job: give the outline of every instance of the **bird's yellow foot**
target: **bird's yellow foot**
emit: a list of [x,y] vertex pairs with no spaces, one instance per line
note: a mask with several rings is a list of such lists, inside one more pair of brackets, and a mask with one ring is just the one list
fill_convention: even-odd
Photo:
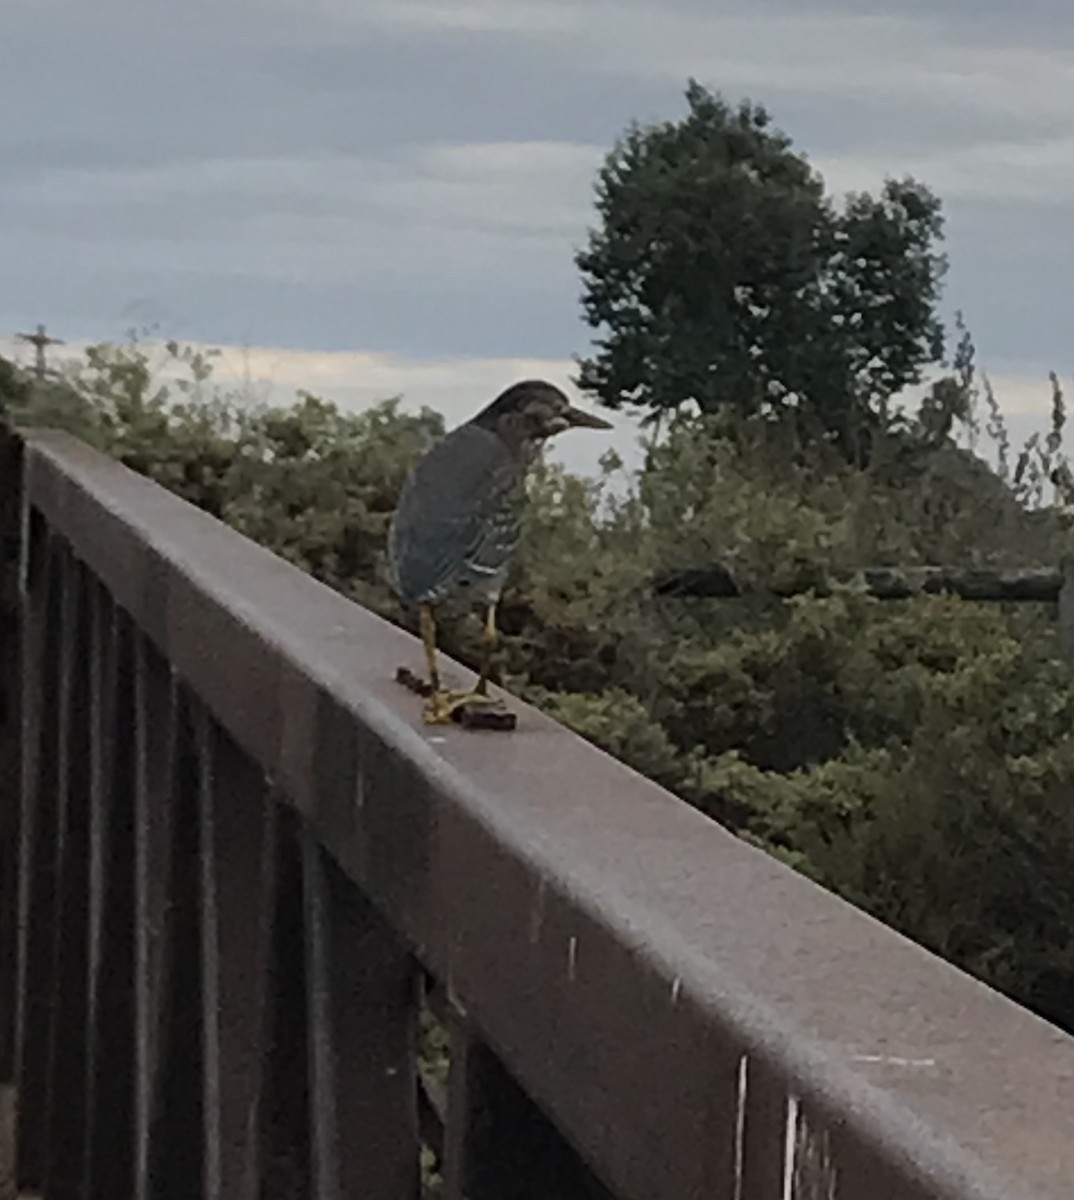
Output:
[[423,712],[424,722],[429,725],[442,725],[451,723],[456,706],[451,701],[450,693],[435,691],[429,697]]
[[496,705],[500,702],[483,691],[470,690],[461,692],[433,692],[423,714],[425,724],[436,725],[449,724],[453,722],[455,713],[466,705],[485,706]]

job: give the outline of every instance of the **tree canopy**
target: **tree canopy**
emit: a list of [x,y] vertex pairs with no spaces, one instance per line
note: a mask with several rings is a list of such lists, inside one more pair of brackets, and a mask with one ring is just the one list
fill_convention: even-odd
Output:
[[583,277],[583,315],[598,334],[593,355],[580,361],[579,385],[610,408],[635,403],[654,416],[693,400],[707,414],[730,409],[744,416],[793,408],[811,435],[832,437],[850,458],[866,455],[871,430],[888,424],[890,397],[921,378],[922,368],[940,360],[944,332],[935,310],[946,264],[937,247],[943,230],[940,201],[913,179],[887,180],[878,196],[857,193],[839,207],[826,195],[823,180],[759,105],[744,103],[735,108],[694,81],[686,92],[688,113],[681,121],[630,127],[606,158],[596,186],[597,224],[575,259]]

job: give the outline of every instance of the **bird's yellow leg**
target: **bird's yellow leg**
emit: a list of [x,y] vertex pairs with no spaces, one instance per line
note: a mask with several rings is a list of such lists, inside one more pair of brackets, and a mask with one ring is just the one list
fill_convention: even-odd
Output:
[[479,676],[473,688],[466,691],[449,693],[449,702],[453,710],[464,704],[494,704],[499,703],[487,693],[492,656],[498,642],[498,635],[496,623],[496,600],[491,600],[486,610],[483,638],[483,650]]
[[486,696],[488,692],[488,680],[491,667],[491,659],[498,643],[498,634],[496,620],[496,600],[491,600],[487,606],[483,643],[483,655],[480,675],[474,690],[477,695]]
[[420,609],[420,629],[425,652],[430,685],[432,690],[424,714],[424,719],[427,724],[445,724],[450,722],[452,713],[455,707],[448,694],[441,689],[436,652],[436,624],[432,606],[424,603]]
[[431,691],[424,713],[425,724],[450,724],[455,711],[466,704],[496,704],[495,700],[488,695],[488,677],[491,664],[491,657],[498,640],[496,625],[496,604],[494,600],[487,608],[483,639],[484,649],[479,677],[473,689],[460,692],[445,691],[441,687],[436,654],[436,628],[434,612],[431,605],[422,605],[420,611],[420,628],[425,651]]
[[439,676],[436,655],[436,624],[432,606],[428,604],[422,604],[420,610],[420,630],[425,652],[430,684],[434,692],[439,691]]

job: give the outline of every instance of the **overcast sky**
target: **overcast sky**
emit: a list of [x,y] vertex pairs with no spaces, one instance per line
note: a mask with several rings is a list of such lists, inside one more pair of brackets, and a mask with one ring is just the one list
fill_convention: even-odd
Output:
[[591,216],[590,188],[601,157],[629,121],[679,116],[689,75],[733,98],[763,102],[836,190],[877,186],[886,174],[914,173],[945,199],[951,268],[945,309],[964,309],[985,363],[1004,382],[1012,409],[1047,403],[1046,371],[1074,374],[1074,19],[1069,0],[832,1],[823,5],[666,0],[190,0],[169,6],[126,0],[1,0],[0,69],[0,336],[42,321],[68,339],[118,338],[128,326],[156,324],[163,335],[228,346],[228,367],[283,386],[310,386],[349,401],[394,391],[463,415],[524,370],[564,380],[587,341],[572,258]]

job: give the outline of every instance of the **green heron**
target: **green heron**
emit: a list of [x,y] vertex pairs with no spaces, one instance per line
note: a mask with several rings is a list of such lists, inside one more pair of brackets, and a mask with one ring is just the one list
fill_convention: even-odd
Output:
[[[610,423],[572,406],[564,392],[544,381],[523,381],[507,389],[477,415],[439,441],[415,464],[405,483],[390,527],[388,547],[389,567],[394,589],[405,606],[418,606],[432,695],[424,717],[428,724],[448,723],[456,709],[468,702],[488,702],[488,679],[491,657],[497,641],[496,609],[518,542],[526,475],[545,440],[572,427],[611,429]],[[455,693],[442,690],[437,666],[435,608],[463,603],[485,604],[484,652],[477,684],[469,691]]]

